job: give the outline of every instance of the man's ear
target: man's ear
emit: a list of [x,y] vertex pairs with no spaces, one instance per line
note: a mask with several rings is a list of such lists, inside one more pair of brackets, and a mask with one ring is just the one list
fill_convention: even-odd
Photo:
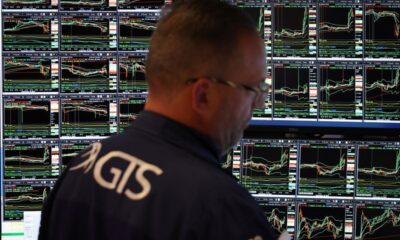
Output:
[[195,112],[199,113],[203,113],[208,111],[208,109],[210,102],[210,90],[211,84],[212,84],[210,80],[206,78],[199,78],[197,81],[192,84],[191,98],[192,102],[192,107]]

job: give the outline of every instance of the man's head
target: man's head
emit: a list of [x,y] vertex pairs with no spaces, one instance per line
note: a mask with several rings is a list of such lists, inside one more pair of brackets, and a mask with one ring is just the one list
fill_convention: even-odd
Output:
[[149,85],[149,96],[146,109],[158,112],[198,130],[216,141],[223,152],[238,141],[251,116],[251,112],[254,107],[262,105],[263,101],[260,96],[259,87],[264,80],[265,62],[264,46],[253,21],[239,9],[226,3],[215,1],[200,0],[176,4],[166,16],[162,17],[153,36],[146,66],[146,75]]

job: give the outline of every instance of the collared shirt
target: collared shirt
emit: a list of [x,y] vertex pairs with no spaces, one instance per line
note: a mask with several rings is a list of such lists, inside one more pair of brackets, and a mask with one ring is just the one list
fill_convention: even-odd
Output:
[[219,161],[219,151],[217,146],[212,140],[192,129],[156,113],[146,111],[123,133],[93,144],[70,163],[58,181],[44,206],[39,237],[43,239],[192,239],[276,239],[270,226],[264,218],[255,201],[246,190],[237,184],[235,179],[221,169]]

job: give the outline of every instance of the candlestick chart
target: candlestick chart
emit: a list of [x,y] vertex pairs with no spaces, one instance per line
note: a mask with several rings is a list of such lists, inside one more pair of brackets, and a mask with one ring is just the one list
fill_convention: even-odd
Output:
[[319,57],[351,57],[362,56],[362,51],[360,52],[356,51],[356,8],[352,6],[339,5],[320,5],[319,24]]
[[12,51],[35,50],[43,51],[58,50],[58,39],[52,36],[58,32],[52,32],[52,28],[53,24],[57,24],[57,20],[56,15],[51,13],[45,14],[7,13],[9,14],[3,14],[3,51]]
[[400,151],[397,146],[373,145],[361,145],[359,148],[358,159],[357,194],[358,196],[381,197],[400,197],[400,195],[397,190],[399,187],[398,179],[400,171]]
[[29,144],[25,143],[10,143],[5,146],[4,157],[4,179],[39,179],[54,178],[59,176],[58,153],[58,146],[53,143],[48,144],[36,143]]
[[117,79],[116,59],[103,57],[96,58],[92,57],[66,57],[61,59],[61,72],[60,91],[64,93],[85,92],[91,93],[102,92],[115,92],[117,87]]
[[106,16],[100,15],[94,16],[79,15],[75,16],[61,16],[61,34],[60,38],[61,44],[61,50],[66,51],[91,50],[99,51],[104,50],[116,50],[116,21],[115,16]]
[[312,82],[316,74],[316,71],[306,65],[284,64],[276,64],[274,67],[274,80],[273,101],[274,103],[273,116],[277,118],[313,118],[315,113],[312,110],[310,105],[313,101],[312,97],[310,97],[310,82]]
[[345,240],[345,212],[344,208],[337,207],[311,206],[299,205],[297,221],[298,230],[297,231],[297,239],[338,239]]
[[342,146],[332,147],[325,145],[314,145],[302,145],[300,149],[300,166],[299,185],[298,194],[328,195],[333,196],[338,195],[349,195],[353,192],[348,192],[347,185],[347,169],[348,149]]
[[145,77],[146,69],[144,56],[138,55],[140,56],[120,57],[119,60],[119,74],[120,72],[119,79],[120,79],[119,84],[119,90],[122,92],[129,92],[133,93],[138,92],[147,92],[148,86]]
[[250,192],[261,193],[265,192],[272,193],[293,193],[294,191],[289,188],[290,183],[289,174],[289,156],[290,146],[280,147],[276,147],[260,143],[256,144],[247,144],[243,145],[242,154],[243,161],[242,166],[242,177],[241,184],[247,188]]
[[[357,91],[356,83],[357,73],[357,69],[353,69],[345,66],[322,66],[319,68],[320,74],[320,82],[319,89],[320,93],[319,104],[319,117],[325,119],[362,119],[362,114],[359,113],[363,109],[358,109],[357,105],[362,103],[362,90]],[[361,73],[361,66],[358,71]]]
[[58,92],[58,76],[52,72],[52,66],[58,62],[58,59],[52,57],[30,56],[12,56],[3,58],[4,69],[3,92]]
[[142,110],[144,110],[144,106],[146,101],[146,96],[144,95],[133,95],[129,96],[126,96],[119,99],[119,132],[123,132],[139,115]]
[[109,99],[87,98],[63,98],[61,101],[61,136],[102,136],[109,135],[117,131],[116,116],[111,115],[111,110],[116,112],[116,105],[115,100]]
[[5,199],[4,212],[4,220],[19,220],[23,219],[23,211],[40,211],[42,207],[43,202],[47,197],[50,190],[50,186],[41,186],[38,184],[28,185],[30,184],[10,184],[4,186]]
[[159,18],[159,14],[160,13],[156,12],[152,14],[146,13],[138,13],[133,16],[131,14],[124,16],[125,15],[120,16],[119,21],[119,50],[141,51],[145,51],[149,48],[150,38],[152,34],[156,28],[156,24]]
[[366,65],[366,74],[365,97],[366,101],[365,106],[365,119],[372,120],[400,120],[400,72],[397,66],[383,65]]
[[301,5],[297,6],[293,5],[275,5],[274,9],[275,13],[274,26],[275,31],[274,32],[273,54],[277,57],[295,56],[304,57],[316,56],[316,53],[313,49],[313,41],[309,39],[312,38],[313,34],[310,35],[310,24],[313,25],[316,19],[314,15],[310,16],[310,11],[313,6],[307,6]]
[[4,100],[4,137],[8,138],[13,138],[50,137],[58,134],[58,132],[51,129],[57,128],[58,122],[58,110],[51,107],[58,102],[51,99],[41,99],[39,98],[35,99],[13,98],[11,97]]
[[400,235],[400,224],[399,220],[400,214],[398,206],[385,205],[365,204],[358,204],[356,210],[356,233],[355,240],[381,239],[390,240],[398,239]]
[[399,21],[400,7],[396,4],[367,4],[365,14],[365,56],[373,58],[386,57],[400,57],[399,46],[400,42],[399,39],[400,19]]

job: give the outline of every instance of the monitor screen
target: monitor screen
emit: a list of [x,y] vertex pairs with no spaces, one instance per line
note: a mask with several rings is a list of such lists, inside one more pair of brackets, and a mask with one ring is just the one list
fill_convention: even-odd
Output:
[[265,219],[271,223],[278,234],[286,230],[296,239],[395,239],[399,237],[400,225],[397,220],[400,215],[400,198],[398,178],[400,167],[400,141],[326,139],[254,138],[244,138],[234,149],[222,166],[233,174],[237,179],[238,183],[247,189],[256,199],[264,211]]

